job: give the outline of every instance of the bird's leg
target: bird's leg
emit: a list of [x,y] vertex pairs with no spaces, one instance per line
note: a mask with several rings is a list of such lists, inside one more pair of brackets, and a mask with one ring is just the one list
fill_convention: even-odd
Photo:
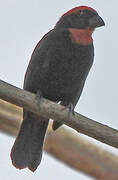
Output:
[[42,92],[39,90],[36,92],[36,97],[35,98],[37,102],[37,103],[40,107],[40,104],[43,98]]
[[[69,109],[67,119],[69,120],[71,116],[71,115],[75,116],[74,107],[72,103],[67,104],[69,105],[65,105],[66,106],[61,110],[64,110],[68,108]],[[61,103],[63,105],[65,104]]]
[[68,114],[68,118],[67,116],[68,120],[69,120],[71,116],[71,115],[75,116],[74,107],[72,103],[69,103],[66,107],[69,109]]
[[68,106],[67,106],[69,110],[69,112],[73,114],[74,115],[75,115],[74,108],[73,104],[71,103],[70,102]]

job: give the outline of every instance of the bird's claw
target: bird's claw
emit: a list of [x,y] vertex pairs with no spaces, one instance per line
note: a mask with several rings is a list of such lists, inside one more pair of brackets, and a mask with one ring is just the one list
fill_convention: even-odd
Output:
[[67,120],[68,119],[69,120],[71,116],[71,115],[75,116],[74,107],[72,103],[68,103],[70,104],[66,107],[69,109],[68,114]]
[[67,119],[69,120],[71,116],[71,115],[75,116],[74,107],[72,103],[69,103],[68,105],[63,108],[63,110],[68,109],[69,109]]
[[75,115],[74,108],[73,104],[71,103],[70,102],[68,106],[67,106],[69,110],[70,113],[72,113],[72,115]]
[[37,103],[39,106],[43,98],[42,92],[39,90],[36,92],[36,97],[35,98],[37,102]]

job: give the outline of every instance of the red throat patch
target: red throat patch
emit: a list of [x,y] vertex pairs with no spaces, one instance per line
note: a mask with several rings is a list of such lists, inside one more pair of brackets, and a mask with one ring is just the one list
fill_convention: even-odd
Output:
[[70,36],[71,40],[76,43],[82,45],[91,45],[93,41],[92,36],[91,36],[94,30],[95,29],[90,28],[82,29],[69,28]]

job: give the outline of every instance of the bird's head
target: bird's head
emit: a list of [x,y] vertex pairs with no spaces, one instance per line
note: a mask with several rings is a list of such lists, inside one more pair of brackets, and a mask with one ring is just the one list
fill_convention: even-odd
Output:
[[58,22],[57,21],[56,27],[69,28],[83,29],[88,28],[92,28],[94,29],[101,26],[104,26],[105,24],[103,20],[94,9],[86,6],[81,6],[74,8],[70,10],[63,15]]

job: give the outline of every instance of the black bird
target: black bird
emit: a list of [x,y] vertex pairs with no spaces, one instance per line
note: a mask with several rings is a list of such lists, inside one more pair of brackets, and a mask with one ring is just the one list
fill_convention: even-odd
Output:
[[[79,99],[81,94],[88,74],[91,67],[93,63],[94,53],[93,41],[91,36],[95,28],[105,25],[102,19],[95,10],[89,7],[85,6],[81,6],[72,9],[63,15],[52,30],[45,35],[42,39],[37,45],[33,53],[28,67],[26,73],[24,83],[24,89],[36,94],[39,93],[44,97],[55,102],[61,102],[62,105],[67,106],[72,104],[74,108]],[[31,171],[35,171],[38,166],[41,162],[44,139],[49,120],[43,117],[40,118],[35,114],[27,110],[23,109],[23,122],[20,129],[19,133],[13,146],[11,153],[11,157],[13,165],[17,168],[22,169],[28,167]],[[56,130],[61,124],[55,121],[54,121],[53,125],[53,129]]]

